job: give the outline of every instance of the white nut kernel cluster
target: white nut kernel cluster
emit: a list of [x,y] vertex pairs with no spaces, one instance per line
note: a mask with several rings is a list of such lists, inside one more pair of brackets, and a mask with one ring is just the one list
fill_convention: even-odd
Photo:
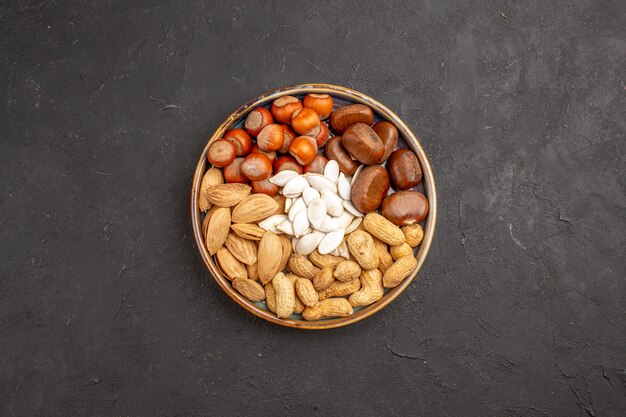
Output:
[[288,235],[292,237],[292,244],[295,252],[306,256],[317,249],[320,254],[330,254],[349,258],[348,250],[343,237],[357,228],[361,223],[363,214],[355,208],[350,199],[351,191],[351,177],[346,177],[340,170],[336,161],[331,160],[325,165],[324,174],[307,173],[300,176],[296,171],[286,170],[280,172],[269,179],[271,183],[281,187],[279,192],[286,197],[285,208],[285,214],[274,215],[260,222],[259,226],[265,230]]

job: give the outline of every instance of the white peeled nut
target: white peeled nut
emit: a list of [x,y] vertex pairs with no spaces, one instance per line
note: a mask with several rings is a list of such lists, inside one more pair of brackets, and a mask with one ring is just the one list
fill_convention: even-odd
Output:
[[325,234],[317,231],[313,231],[299,239],[297,243],[294,248],[294,252],[304,255],[308,255],[314,251],[318,246],[321,241],[325,236]]
[[327,233],[324,237],[320,242],[318,248],[318,252],[323,255],[328,254],[337,249],[343,240],[344,236],[344,230],[339,230],[339,231]]
[[337,194],[329,192],[325,190],[321,192],[321,197],[326,203],[328,215],[329,214],[334,217],[341,216],[344,211],[343,201]]
[[349,182],[345,177],[346,176],[341,177],[342,173],[341,172],[340,178],[339,178],[337,183],[338,191],[340,197],[345,200],[350,201],[351,197],[351,186]]
[[348,248],[347,244],[344,239],[344,241],[337,247],[337,250],[338,256],[344,257],[344,258],[349,260],[350,258],[349,248]]
[[327,215],[327,208],[326,203],[322,198],[317,198],[308,205],[307,212],[311,227],[317,230],[321,226],[325,219]]
[[340,222],[339,224],[338,218],[335,218],[328,215],[326,215],[324,220],[320,227],[317,228],[319,231],[327,233],[330,232],[334,232],[340,229],[341,227]]
[[305,187],[309,186],[307,179],[303,176],[296,176],[289,180],[285,185],[282,192],[285,197],[299,197]]
[[287,219],[287,216],[278,214],[279,215],[273,215],[258,223],[259,227],[267,231],[271,231],[278,234],[277,226]]
[[302,197],[305,203],[308,206],[311,202],[312,201],[317,198],[320,198],[320,193],[315,189],[309,186],[304,189],[302,193]]
[[321,193],[322,191],[326,191],[337,194],[337,188],[336,184],[327,178],[323,175],[312,173],[305,174],[306,179],[310,185]]
[[349,211],[345,210],[342,214],[342,215],[336,218],[337,222],[337,223],[341,229],[346,229],[355,217],[354,215],[349,212]]
[[350,224],[346,227],[345,234],[348,234],[352,232],[358,228],[361,223],[363,219],[362,217],[354,217]]
[[293,203],[294,199],[292,198],[285,198],[285,208],[284,212],[287,213],[288,213]]
[[298,238],[304,235],[306,230],[310,225],[307,214],[307,210],[302,210],[297,213],[293,221],[293,226],[294,236]]
[[336,160],[329,160],[326,164],[324,168],[324,176],[334,183],[336,183],[340,172],[339,166]]
[[292,236],[294,235],[293,226],[291,222],[288,218],[275,227],[277,230],[284,233],[285,234]]
[[359,211],[350,201],[344,200],[343,203],[344,208],[351,213],[357,217],[362,217],[365,215]]
[[295,171],[288,170],[284,170],[269,178],[269,182],[276,185],[280,187],[284,187],[288,181],[297,176],[299,176],[299,174]]
[[352,176],[351,180],[350,182],[353,187],[355,181],[357,177],[361,171],[363,169],[364,165],[360,165],[357,169]]
[[288,216],[289,220],[293,222],[295,218],[295,217],[300,211],[305,210],[306,210],[306,204],[305,204],[303,199],[301,198],[297,198],[293,203],[289,211]]

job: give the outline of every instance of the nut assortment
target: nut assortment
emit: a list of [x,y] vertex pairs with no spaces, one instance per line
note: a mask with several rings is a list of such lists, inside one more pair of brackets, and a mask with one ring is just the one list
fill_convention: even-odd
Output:
[[428,199],[415,189],[422,181],[422,171],[418,158],[410,149],[398,148],[399,132],[389,121],[376,121],[372,109],[362,104],[338,106],[329,94],[309,94],[303,97],[283,96],[273,101],[268,107],[256,107],[249,112],[241,128],[230,129],[208,147],[206,157],[211,166],[202,177],[197,206],[205,214],[202,225],[207,250],[235,290],[250,301],[264,303],[278,318],[288,318],[297,313],[308,321],[349,316],[354,310],[375,303],[383,297],[386,289],[396,287],[413,272],[417,264],[413,251],[422,241],[424,232],[420,224],[428,215]]

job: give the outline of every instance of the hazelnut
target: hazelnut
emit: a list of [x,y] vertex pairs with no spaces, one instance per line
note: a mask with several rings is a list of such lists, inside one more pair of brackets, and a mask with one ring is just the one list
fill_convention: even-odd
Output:
[[378,209],[385,198],[390,186],[389,176],[386,169],[381,166],[376,165],[364,167],[360,172],[352,186],[351,195],[351,200],[354,206],[360,211],[364,213],[372,212]]
[[257,144],[261,150],[268,151],[275,151],[281,148],[284,138],[284,132],[280,125],[276,124],[270,124],[265,126],[257,136]]
[[250,183],[252,191],[252,193],[262,193],[267,195],[273,197],[278,194],[279,188],[278,186],[272,183],[267,179],[259,181],[253,181]]
[[429,202],[422,193],[412,190],[405,190],[396,192],[388,196],[383,202],[381,212],[383,216],[398,226],[414,224],[425,219],[428,213]]
[[392,184],[396,189],[401,190],[409,189],[419,184],[422,179],[422,171],[417,157],[410,149],[396,149],[390,156],[387,166],[391,179]]
[[302,108],[302,102],[297,98],[293,96],[283,96],[274,100],[270,108],[272,114],[275,120],[279,123],[289,123],[291,119],[294,112]]
[[342,143],[344,147],[352,157],[366,165],[372,165],[378,163],[384,152],[384,146],[381,140],[371,127],[363,123],[356,123],[349,127],[344,133],[342,137]]
[[295,111],[293,114],[291,121],[291,125],[294,130],[301,135],[309,135],[317,130],[320,124],[319,118],[317,114],[314,110],[305,107]]
[[350,126],[356,123],[363,123],[369,126],[373,124],[374,116],[372,111],[368,106],[361,104],[352,104],[354,105],[343,106],[336,109],[331,113],[330,120],[330,126],[336,133],[341,134]]
[[334,102],[332,97],[327,94],[307,94],[304,99],[304,107],[310,108],[314,110],[318,115],[321,121],[328,118],[331,113],[334,106]]
[[277,151],[284,154],[288,152],[288,147],[291,142],[294,138],[298,136],[293,130],[290,126],[284,124],[279,126],[283,129],[283,142],[282,146]]
[[272,163],[267,155],[260,153],[251,153],[244,160],[241,167],[242,173],[248,178],[253,181],[260,181],[269,178],[272,172]]
[[245,158],[239,157],[234,159],[232,163],[223,168],[223,173],[226,183],[240,183],[247,184],[250,180],[241,172],[241,166]]
[[238,128],[227,131],[224,135],[223,139],[231,141],[235,147],[236,151],[236,156],[246,156],[250,151],[252,147],[252,139],[245,130]]
[[313,134],[308,136],[314,137],[315,140],[317,144],[317,147],[320,148],[324,147],[330,137],[330,134],[328,126],[324,123],[320,123],[319,127],[317,129]]
[[324,172],[324,168],[328,160],[325,156],[321,155],[318,154],[315,158],[312,163],[309,164],[304,166],[304,172],[307,173],[311,172],[312,173],[323,174]]
[[303,165],[307,165],[313,162],[317,154],[317,148],[315,140],[313,138],[306,136],[299,136],[292,141],[289,147],[289,152],[296,160],[299,164]]
[[264,151],[260,149],[259,145],[255,143],[252,148],[250,152],[251,154],[254,153],[261,153],[265,155],[269,158],[272,163],[276,160],[277,156],[275,151]]
[[297,172],[302,175],[303,171],[303,166],[299,164],[291,155],[285,155],[278,158],[273,164],[273,169],[274,175],[281,171],[286,170],[292,170]]
[[326,144],[324,148],[325,156],[330,160],[335,160],[338,164],[341,172],[342,172],[346,175],[353,175],[354,173],[360,165],[357,161],[353,160],[342,144],[341,136],[334,136]]
[[257,107],[250,112],[247,117],[245,121],[244,126],[246,130],[251,136],[256,137],[264,127],[273,122],[273,118],[269,110],[265,108],[261,107]]
[[384,151],[382,156],[377,163],[382,163],[388,159],[390,155],[396,147],[398,142],[398,131],[396,127],[391,123],[387,121],[382,121],[375,124],[372,128],[379,137],[383,143],[384,147]]
[[223,167],[228,165],[234,160],[236,155],[236,151],[235,147],[232,142],[224,139],[218,139],[213,142],[209,147],[207,153],[207,159],[213,166],[218,167]]

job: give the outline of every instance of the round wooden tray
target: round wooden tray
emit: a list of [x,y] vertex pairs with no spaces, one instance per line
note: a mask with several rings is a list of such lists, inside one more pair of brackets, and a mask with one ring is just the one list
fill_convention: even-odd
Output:
[[[280,88],[260,95],[235,111],[218,127],[209,140],[200,156],[193,179],[191,195],[191,217],[194,236],[200,253],[205,264],[219,286],[236,302],[250,312],[268,321],[285,326],[303,329],[326,329],[344,326],[368,317],[384,308],[403,292],[416,276],[424,262],[432,242],[435,228],[437,209],[437,200],[435,183],[428,159],[417,138],[397,115],[379,102],[364,94],[344,87],[326,84],[303,84],[294,86]],[[202,214],[198,208],[198,196],[202,178],[209,165],[206,156],[209,145],[215,140],[221,138],[226,131],[245,120],[247,113],[258,106],[268,106],[274,100],[284,95],[302,96],[311,93],[326,93],[340,100],[340,104],[359,103],[367,105],[372,108],[378,120],[386,120],[395,125],[399,132],[399,147],[407,147],[414,151],[418,158],[423,172],[421,190],[429,200],[429,213],[423,223],[424,233],[423,242],[414,250],[418,262],[415,270],[400,285],[387,291],[378,302],[354,311],[351,316],[317,321],[307,321],[295,314],[291,318],[285,319],[279,318],[266,308],[265,302],[254,303],[246,299],[233,289],[230,282],[222,273],[207,249],[202,231]]]

